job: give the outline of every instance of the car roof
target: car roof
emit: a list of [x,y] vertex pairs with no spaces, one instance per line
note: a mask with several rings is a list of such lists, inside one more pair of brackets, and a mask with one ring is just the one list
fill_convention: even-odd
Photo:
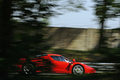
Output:
[[58,54],[39,54],[41,55],[36,55],[36,57],[45,56],[62,56]]
[[48,56],[60,56],[62,55],[56,54],[48,54]]

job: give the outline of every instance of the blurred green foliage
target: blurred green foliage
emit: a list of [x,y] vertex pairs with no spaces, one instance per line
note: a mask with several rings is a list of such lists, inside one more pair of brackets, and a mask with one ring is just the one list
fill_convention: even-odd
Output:
[[[20,57],[26,57],[33,54],[38,54],[42,53],[42,50],[45,49],[50,48],[44,43],[45,39],[42,37],[46,34],[45,33],[42,29],[42,28],[46,27],[48,23],[46,22],[49,16],[50,16],[54,13],[49,9],[54,6],[54,5],[47,3],[47,0],[42,1],[40,0],[0,0],[1,1],[0,6],[0,52],[1,56],[0,57],[0,62],[1,74],[3,74],[6,79],[7,77],[8,67],[13,63],[17,61]],[[5,60],[2,60],[3,59]]]

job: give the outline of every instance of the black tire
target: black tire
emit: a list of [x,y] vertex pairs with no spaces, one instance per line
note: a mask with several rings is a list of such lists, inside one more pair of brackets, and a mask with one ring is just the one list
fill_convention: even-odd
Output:
[[23,65],[22,69],[22,73],[26,75],[32,75],[36,73],[35,68],[35,66],[34,65],[30,63],[27,63]]
[[82,65],[75,65],[72,69],[72,74],[75,75],[79,76],[80,75],[84,74],[84,69]]

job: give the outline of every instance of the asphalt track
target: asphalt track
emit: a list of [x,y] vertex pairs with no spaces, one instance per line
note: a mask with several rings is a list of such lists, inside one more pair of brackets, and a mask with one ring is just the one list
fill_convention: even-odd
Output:
[[[63,74],[51,73],[39,73],[35,75],[29,75],[33,77],[37,76],[38,78],[38,76],[41,77],[56,76],[66,76],[68,74]],[[8,73],[8,77],[12,77],[21,76],[28,76],[26,75],[21,75],[18,73]]]
[[[120,80],[120,77],[118,73],[101,73],[89,74],[85,74],[78,76],[64,74],[60,74],[48,73],[42,73],[35,75],[21,75],[17,73],[9,73],[8,75],[8,79],[6,80]],[[4,80],[5,79],[1,79],[0,77],[0,80]]]

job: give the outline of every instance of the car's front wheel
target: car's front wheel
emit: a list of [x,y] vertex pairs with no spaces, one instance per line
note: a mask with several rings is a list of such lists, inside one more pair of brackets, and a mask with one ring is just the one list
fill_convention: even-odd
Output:
[[84,69],[83,66],[79,65],[75,65],[72,70],[73,75],[80,75],[84,73]]
[[27,75],[31,75],[35,74],[35,68],[33,64],[27,63],[23,65],[22,69],[23,73]]

